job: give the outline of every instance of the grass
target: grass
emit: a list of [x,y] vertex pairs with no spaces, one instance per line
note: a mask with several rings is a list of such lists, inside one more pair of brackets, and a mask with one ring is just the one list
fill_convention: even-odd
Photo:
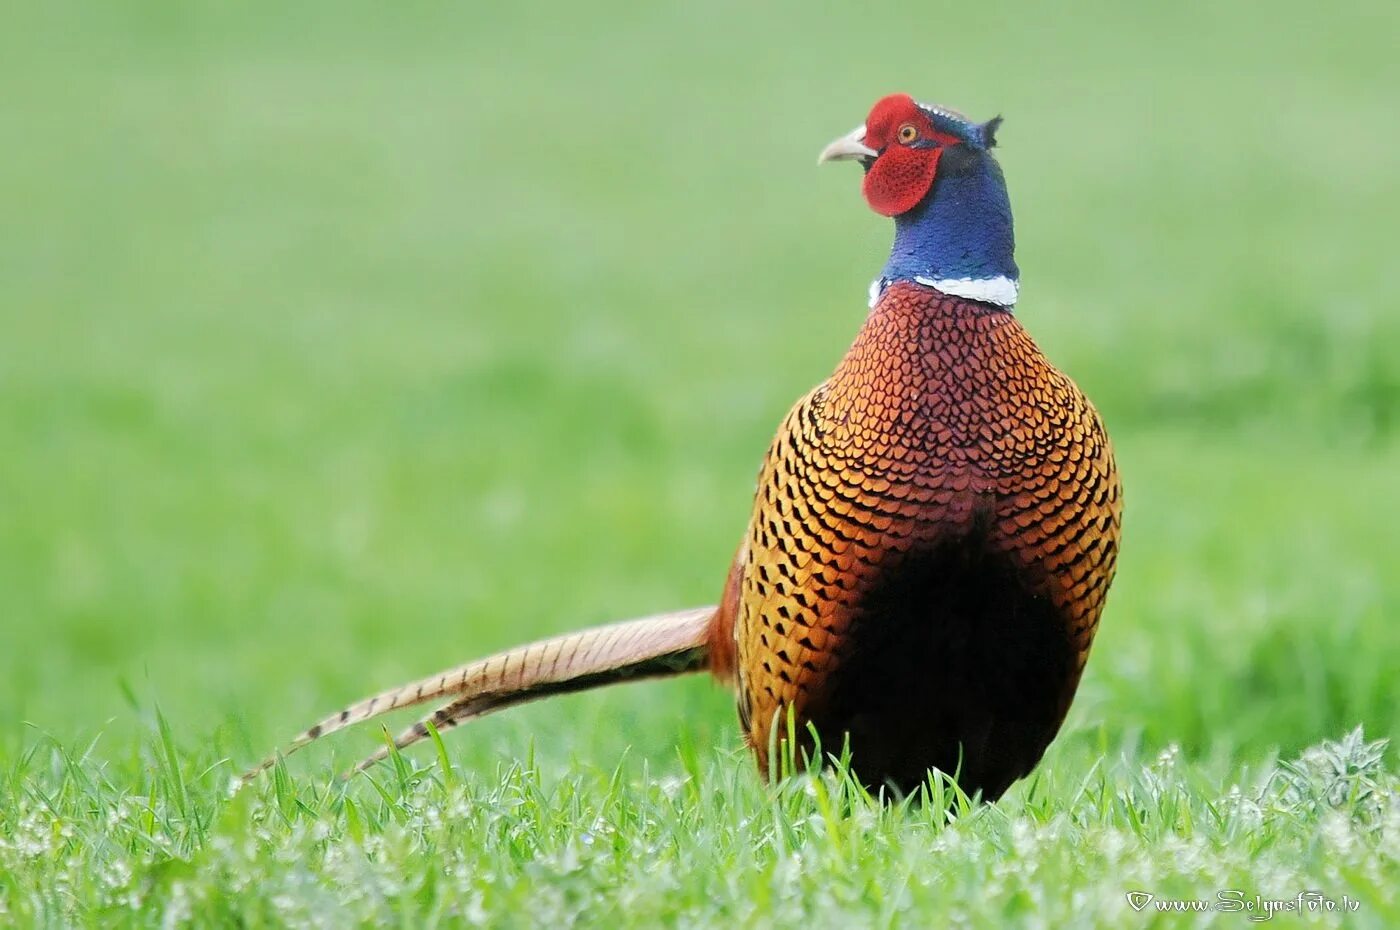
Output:
[[[1394,5],[1196,5],[961,6],[649,8],[604,4],[391,8],[367,4],[46,4],[9,12],[0,34],[0,145],[0,754],[0,923],[23,925],[599,924],[605,926],[1230,925],[1240,914],[1132,912],[1125,893],[1208,900],[1227,888],[1282,901],[1310,889],[1360,902],[1356,912],[1302,914],[1319,925],[1400,925],[1400,827],[1394,751],[1365,746],[1400,735],[1393,678],[1400,656],[1399,290],[1390,271],[1397,210]],[[882,260],[889,229],[860,205],[853,171],[810,168],[816,150],[894,88],[1006,120],[1001,153],[1017,213],[1025,324],[1104,411],[1125,475],[1127,510],[1122,566],[1079,700],[1042,767],[995,806],[871,805],[835,775],[765,788],[739,748],[731,700],[702,679],[646,684],[529,707],[476,725],[342,788],[332,774],[375,744],[374,732],[328,740],[231,801],[231,775],[316,716],[364,692],[542,634],[714,599],[746,516],[756,463],[788,404],[829,371],[863,316],[864,285]]]
[[[1400,817],[1392,798],[1400,780],[1379,767],[1379,747],[1352,735],[1287,763],[1263,765],[1239,783],[1187,764],[1174,746],[1147,765],[1112,760],[1066,777],[1063,766],[1046,767],[1008,802],[980,807],[937,778],[920,797],[895,805],[875,803],[841,771],[791,779],[772,791],[757,784],[743,758],[688,746],[661,769],[630,759],[609,770],[581,764],[564,776],[545,777],[530,754],[490,772],[461,770],[440,743],[438,761],[419,766],[399,756],[363,790],[336,788],[277,769],[268,790],[226,801],[217,761],[199,775],[202,753],[183,753],[165,736],[149,745],[158,762],[138,785],[116,785],[93,763],[48,746],[19,766],[32,787],[7,809],[6,842],[0,845],[9,918],[58,923],[77,912],[108,926],[162,922],[254,926],[502,924],[844,926],[968,925],[1111,926],[1176,917],[1129,910],[1125,891],[1151,888],[1161,901],[1218,900],[1213,888],[1261,897],[1297,907],[1297,892],[1325,888],[1339,910],[1301,913],[1312,922],[1383,926],[1395,914],[1394,859],[1400,852]],[[59,785],[57,798],[43,795],[42,784]]]

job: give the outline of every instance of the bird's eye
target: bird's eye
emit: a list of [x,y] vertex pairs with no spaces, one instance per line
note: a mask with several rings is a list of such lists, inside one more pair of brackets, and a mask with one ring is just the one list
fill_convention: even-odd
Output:
[[901,143],[906,144],[913,143],[918,137],[918,129],[912,124],[903,124],[898,131],[898,138]]

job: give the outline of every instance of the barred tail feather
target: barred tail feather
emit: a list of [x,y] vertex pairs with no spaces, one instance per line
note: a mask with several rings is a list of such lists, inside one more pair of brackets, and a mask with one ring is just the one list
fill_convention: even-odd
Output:
[[[463,665],[362,700],[317,723],[297,737],[283,753],[275,753],[242,776],[245,784],[286,756],[328,734],[396,710],[452,695],[453,701],[402,734],[395,743],[402,748],[426,737],[428,720],[441,732],[490,712],[551,695],[579,691],[627,680],[683,674],[707,668],[709,659],[708,633],[715,606],[678,611],[603,626],[544,640]],[[358,772],[389,753],[386,748],[356,768]]]

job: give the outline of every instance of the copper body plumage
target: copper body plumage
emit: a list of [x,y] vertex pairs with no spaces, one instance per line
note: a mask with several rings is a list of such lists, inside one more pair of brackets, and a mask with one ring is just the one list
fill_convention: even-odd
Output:
[[[1053,367],[1009,311],[899,283],[886,290],[832,377],[797,403],[780,427],[762,468],[749,532],[712,633],[718,674],[734,677],[745,734],[765,770],[773,735],[785,733],[784,709],[791,707],[800,734],[810,721],[832,752],[849,736],[853,768],[866,783],[912,789],[935,767],[960,774],[963,787],[994,798],[1034,766],[1060,725],[1080,679],[1115,568],[1120,522],[1120,486],[1108,440],[1096,411],[1072,381]],[[732,636],[732,653],[717,641]]]

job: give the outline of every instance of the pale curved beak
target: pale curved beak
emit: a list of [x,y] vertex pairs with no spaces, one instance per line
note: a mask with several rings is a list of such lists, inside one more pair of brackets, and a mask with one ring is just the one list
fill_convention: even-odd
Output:
[[819,155],[818,160],[819,165],[829,161],[858,159],[867,157],[873,158],[878,156],[878,152],[862,144],[866,134],[866,126],[862,124],[850,133],[837,139],[823,149]]

